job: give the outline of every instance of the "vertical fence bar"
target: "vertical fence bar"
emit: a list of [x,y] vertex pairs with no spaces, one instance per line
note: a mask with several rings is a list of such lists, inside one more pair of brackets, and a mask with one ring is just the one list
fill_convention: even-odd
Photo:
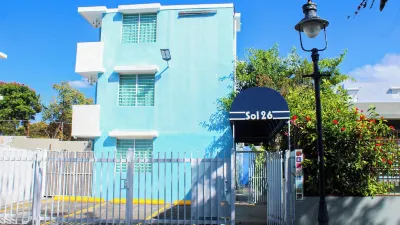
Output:
[[[107,180],[106,183],[107,183],[106,186],[106,194],[105,199],[106,201],[105,220],[108,221],[108,207],[109,209],[108,201],[109,203],[108,199],[109,193],[110,177],[110,163],[109,161],[110,157],[110,153],[108,150],[107,155],[107,161],[106,174],[107,172],[106,177],[107,175],[106,180]],[[108,223],[107,221],[106,223]]]
[[[149,160],[151,160],[150,164],[151,166],[150,179],[151,179],[150,183],[151,188],[150,199],[151,203],[150,218],[150,224],[153,224],[153,201],[154,197],[153,192],[154,185],[153,181],[154,173],[153,175],[154,169],[154,157],[153,153],[150,158],[149,156]],[[157,204],[158,206],[160,200],[158,197],[157,200]]]
[[180,155],[178,151],[177,156],[177,184],[178,182],[177,187],[177,202],[178,200],[177,209],[177,220],[180,220],[179,208],[180,202],[180,181],[179,183],[180,179]]
[[197,152],[196,163],[197,176],[196,183],[195,185],[197,186],[196,191],[196,211],[197,215],[196,220],[197,218],[197,223],[195,224],[199,224],[199,215],[200,217],[199,208],[200,208],[199,205],[199,190],[198,190],[200,186],[199,183],[200,178],[199,171],[200,173],[199,164],[199,152]]
[[[101,152],[100,170],[100,194],[99,192],[100,196],[100,199],[102,199],[103,195],[103,171],[104,167],[103,169],[104,156],[104,152]],[[99,217],[99,222],[101,222],[101,205],[103,204],[100,204],[99,207],[99,214],[98,219]]]
[[[193,186],[192,177],[194,176],[193,173],[194,172],[192,168],[193,167],[192,163],[193,153],[191,149],[190,154],[190,185],[191,189]],[[193,207],[194,209],[193,205],[195,205],[195,204],[193,196],[194,194],[192,189],[191,198],[190,197],[191,201],[191,205],[190,218],[190,223],[193,224],[193,217],[194,213],[193,212]]]
[[225,206],[222,212],[224,217],[224,224],[227,224],[227,217],[231,215],[229,214],[228,216],[227,207],[228,207],[226,203],[228,202],[227,195],[229,189],[227,181],[227,165],[226,167],[227,159],[227,153],[225,152],[223,153],[222,172],[223,190],[223,194],[224,194],[223,198],[225,203],[224,206]]
[[[130,225],[132,222],[133,204],[132,199],[133,201],[133,181],[134,165],[134,161],[135,155],[134,157],[134,152],[130,150],[128,150],[127,155],[127,175],[126,183],[125,184],[127,198],[126,196],[126,207],[125,224],[129,224]],[[121,169],[122,171],[122,166]]]
[[[124,187],[126,188],[125,183],[123,184],[121,184],[122,180],[122,165],[123,167],[122,160],[122,154],[117,155],[116,153],[116,156],[119,156],[119,179],[120,177],[119,184],[119,197],[121,200],[122,196],[122,188]],[[119,209],[118,216],[121,221],[121,203],[122,205],[121,201],[118,201],[118,205]],[[126,156],[126,160],[128,161],[129,160],[128,156]],[[128,189],[126,189],[126,193],[127,193]],[[128,167],[128,162],[126,164]],[[127,177],[127,174],[126,175]]]
[[[92,186],[93,192],[93,196],[96,197],[96,190],[98,186],[97,184],[97,180],[98,168],[97,170],[98,161],[96,156],[94,153],[93,157],[94,159],[92,165],[92,170],[94,171],[93,176],[93,188]],[[93,201],[93,218],[95,221],[96,205],[96,201]]]
[[210,174],[209,179],[209,197],[210,201],[209,199],[210,209],[210,224],[212,223],[213,217],[212,205],[213,201],[212,194],[212,189],[213,179],[214,181],[213,177],[212,166],[213,161],[211,157],[210,156],[210,161],[209,172],[210,170],[209,176]]
[[[160,185],[161,187],[160,180],[160,152],[158,152],[157,155],[157,198],[160,199]],[[158,212],[157,215],[157,224],[161,223],[160,222],[160,202],[157,203],[159,203],[157,207]],[[165,200],[165,197],[164,198]]]
[[[17,156],[15,156],[13,163],[12,161],[13,167],[13,172],[12,181],[11,190],[10,190],[11,192],[9,196],[11,196],[11,203],[10,212],[10,216],[12,219],[14,204],[13,204],[15,183],[15,178],[17,174],[17,171],[15,170],[16,166]],[[18,200],[17,198],[17,203],[15,204],[18,204]],[[39,215],[40,217],[40,213],[39,211]],[[17,222],[16,220],[15,222]],[[10,167],[11,169],[11,166]]]
[[186,172],[186,163],[187,165],[186,158],[186,152],[184,152],[183,155],[184,162],[183,165],[184,169],[183,174],[184,172],[184,178],[183,182],[184,182],[183,186],[184,186],[183,188],[184,192],[183,190],[184,198],[183,196],[184,204],[184,211],[183,209],[184,217],[184,222],[186,225],[186,210],[187,206],[186,201],[187,200],[185,194],[186,193],[187,193],[186,181],[187,177]]
[[[75,197],[76,200],[78,196],[77,194],[77,191],[79,191],[79,180],[77,183],[78,174],[77,170],[77,166],[79,162],[78,161],[78,157],[77,152],[72,152],[74,153],[73,156],[74,156],[73,161],[73,165],[72,182],[72,196],[70,197]],[[74,223],[76,220],[76,213],[74,213],[75,212],[77,211],[76,209],[77,201],[73,202],[74,207],[74,212],[73,213],[74,217]],[[70,205],[72,201],[70,199]],[[78,189],[77,187],[78,185]]]
[[167,164],[165,160],[166,158],[167,160],[167,154],[168,153],[164,152],[164,179],[163,177],[164,181],[164,206],[163,221],[165,225],[166,223],[166,219],[167,209],[166,205],[167,197],[167,183],[166,179],[167,175],[166,177],[167,171]]
[[236,156],[235,149],[232,149],[230,156],[231,160],[230,161],[230,194],[231,212],[231,225],[235,225],[235,181],[236,173],[234,165],[235,165],[236,160]]
[[[5,196],[8,196],[9,176],[7,176],[7,174],[9,175],[10,173],[10,169],[9,171],[8,165],[6,171],[8,172],[5,175]],[[3,218],[4,216],[3,220],[4,222],[8,221],[6,220],[7,212],[7,198],[5,198],[4,201],[4,207],[3,214],[4,212]],[[8,157],[8,164],[6,159],[4,164],[9,165],[11,160],[11,156]],[[35,164],[33,164],[33,174],[32,178],[34,176]],[[31,188],[31,193],[30,198],[32,195],[32,190]],[[33,186],[34,188],[34,185]]]
[[36,152],[35,160],[35,164],[34,189],[33,204],[32,208],[33,220],[32,218],[33,224],[39,225],[40,223],[41,202],[42,194],[42,176],[43,178],[42,170],[39,163],[38,155]]
[[202,191],[203,207],[203,213],[202,211],[203,221],[205,225],[206,223],[206,205],[205,198],[206,198],[205,194],[205,190],[206,186],[205,187],[206,179],[205,181],[206,173],[206,158],[205,154],[203,154],[203,158],[202,162],[203,166],[203,175],[202,173],[203,180],[202,185],[203,183],[202,187]]
[[[113,171],[112,175],[113,175],[112,191],[112,197],[113,201],[115,200],[116,186],[116,178],[117,180],[116,169],[118,160],[117,158],[117,154],[114,153],[114,157],[113,155],[114,160],[113,167]],[[116,224],[115,223],[115,202],[112,202],[112,225]],[[118,180],[121,180],[121,177],[119,177],[120,179]],[[121,196],[118,197],[121,199]],[[121,219],[119,216],[119,220]]]
[[170,157],[170,169],[171,167],[170,171],[171,175],[170,176],[170,181],[171,195],[170,200],[171,198],[170,214],[170,219],[171,225],[173,224],[173,206],[174,208],[173,201],[173,161],[172,163],[173,159],[173,152],[171,152]]

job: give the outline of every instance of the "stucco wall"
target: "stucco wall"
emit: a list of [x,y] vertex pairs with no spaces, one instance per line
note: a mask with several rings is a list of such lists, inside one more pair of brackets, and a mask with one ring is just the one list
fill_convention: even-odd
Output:
[[[116,139],[107,137],[108,132],[114,129],[146,131],[155,130],[160,134],[154,143],[154,151],[161,152],[199,150],[213,152],[232,147],[228,142],[225,146],[216,144],[226,129],[230,129],[228,119],[217,121],[216,129],[210,130],[202,123],[210,123],[211,116],[217,112],[216,102],[218,98],[224,96],[231,91],[232,80],[220,80],[224,77],[230,76],[233,71],[233,32],[233,8],[218,8],[216,15],[179,18],[178,14],[179,10],[161,10],[157,17],[157,41],[153,43],[145,43],[125,44],[121,43],[122,13],[109,13],[103,16],[101,41],[104,42],[104,67],[106,72],[100,76],[98,83],[97,98],[97,104],[101,104],[101,117],[100,128],[103,134],[95,143],[95,151],[115,151]],[[158,65],[160,71],[156,74],[155,95],[155,107],[117,107],[119,75],[113,71],[114,66],[122,66],[124,65]],[[160,54],[160,48],[170,48],[172,59],[169,63],[169,69]]]
[[91,151],[91,146],[90,142],[86,141],[60,141],[57,139],[46,139],[32,138],[28,138],[24,136],[11,136],[13,137],[2,136],[0,139],[0,146],[16,148],[17,149],[25,149],[34,150],[38,149],[45,150],[50,150],[57,151],[55,150],[78,151]]
[[[400,196],[379,196],[374,198],[368,197],[327,197],[328,209],[330,221],[329,222],[330,225],[396,225],[400,224],[400,216],[399,212],[400,206]],[[318,205],[319,201],[319,197],[307,197],[300,201],[296,201],[296,225],[317,225]]]
[[[153,43],[143,43],[125,44],[121,42],[122,13],[108,13],[103,15],[101,39],[104,44],[104,54],[103,65],[106,73],[100,74],[97,85],[97,94],[96,103],[101,106],[101,116],[100,123],[101,137],[95,139],[94,147],[96,154],[103,152],[114,152],[116,148],[117,138],[109,137],[108,133],[113,130],[158,131],[158,136],[154,141],[154,154],[166,152],[180,153],[193,151],[199,152],[198,156],[208,155],[215,156],[222,152],[230,151],[233,146],[231,129],[227,115],[219,112],[216,103],[219,98],[227,95],[232,89],[233,79],[223,79],[232,76],[234,67],[234,7],[216,8],[217,14],[186,17],[178,17],[179,10],[161,10],[157,17],[157,41]],[[153,107],[117,107],[119,80],[119,74],[113,71],[115,66],[128,66],[131,65],[156,65],[160,68],[155,77],[155,102]],[[166,62],[162,60],[160,52],[161,48],[169,48],[172,58],[168,68]],[[181,193],[179,197],[174,195],[173,199],[183,199],[187,193]],[[168,198],[162,193],[161,199]],[[159,182],[163,182],[164,178],[160,178]],[[152,185],[154,190],[158,185]],[[168,188],[167,193],[172,193]],[[146,189],[150,192],[151,188]]]

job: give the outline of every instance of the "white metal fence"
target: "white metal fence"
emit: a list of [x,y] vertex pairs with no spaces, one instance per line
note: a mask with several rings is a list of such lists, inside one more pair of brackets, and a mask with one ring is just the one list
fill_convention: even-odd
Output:
[[[156,153],[150,158],[129,150],[126,155],[111,152],[103,153],[76,153],[33,151],[0,151],[0,224],[26,224],[31,221],[35,224],[62,224],[66,222],[85,224],[212,224],[235,224],[235,169],[230,165],[234,165],[236,153],[231,152],[212,158],[206,158],[199,153]],[[261,201],[266,197],[268,224],[291,224],[294,218],[294,160],[282,152],[265,152],[254,157],[255,164],[250,170],[257,181],[253,181],[254,200]],[[146,167],[146,170],[135,169]],[[266,179],[265,183],[258,178]]]
[[[115,153],[102,153],[82,156],[76,153],[32,152],[28,154],[24,151],[0,151],[0,164],[2,168],[0,175],[2,201],[0,203],[0,224],[25,224],[31,221],[35,224],[47,224],[68,222],[98,224],[103,223],[122,224],[223,224],[234,223],[234,209],[233,198],[231,172],[231,153],[213,158],[204,158],[200,154],[190,153],[157,153],[151,158],[141,158],[140,154],[129,151],[125,158],[122,154],[118,159]],[[151,171],[136,170],[135,167],[143,168],[143,164],[151,164]],[[24,195],[18,199],[17,195]],[[19,170],[13,169],[20,166]]]

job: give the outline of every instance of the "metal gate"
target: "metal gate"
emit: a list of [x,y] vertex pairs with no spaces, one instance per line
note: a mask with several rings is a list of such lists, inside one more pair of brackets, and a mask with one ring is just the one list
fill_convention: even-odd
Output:
[[295,166],[294,155],[290,156],[290,151],[284,151],[270,152],[262,151],[236,151],[236,202],[244,202],[252,204],[267,204],[267,220],[268,224],[277,224],[281,225],[291,224],[294,220],[294,213],[295,195],[294,191],[295,173]]
[[293,224],[295,216],[295,194],[294,190],[295,182],[295,163],[294,154],[292,157],[290,151],[278,151],[268,153],[266,158],[267,176],[267,216],[268,224],[281,225]]
[[236,151],[236,202],[244,202],[252,204],[258,203],[259,204],[263,204],[267,203],[267,172],[266,161],[268,152],[263,151]]

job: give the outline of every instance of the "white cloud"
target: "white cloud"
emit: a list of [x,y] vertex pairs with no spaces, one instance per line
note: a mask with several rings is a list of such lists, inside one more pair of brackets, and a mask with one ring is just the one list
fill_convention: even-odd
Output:
[[361,67],[355,69],[350,72],[349,71],[349,75],[357,80],[357,82],[383,82],[400,83],[400,54],[386,54],[380,62],[376,64],[372,65],[365,65]]
[[82,78],[81,80],[77,80],[71,81],[68,82],[71,87],[76,88],[87,88],[91,87],[91,86],[87,80],[88,79]]

